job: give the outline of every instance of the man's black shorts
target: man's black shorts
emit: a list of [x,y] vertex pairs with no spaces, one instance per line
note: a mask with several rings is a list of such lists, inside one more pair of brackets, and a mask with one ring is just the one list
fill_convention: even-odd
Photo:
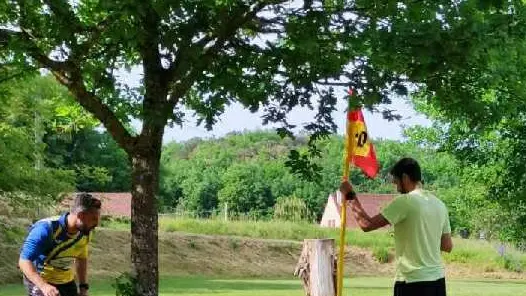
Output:
[[[76,283],[74,281],[64,284],[56,284],[58,285],[52,284],[52,285],[56,287],[60,294],[60,296],[77,296],[78,292]],[[26,287],[28,294],[28,296],[43,296],[42,291],[31,282],[24,277],[24,284]]]
[[399,281],[395,282],[394,291],[394,296],[446,296],[446,289],[445,278],[441,278],[440,280],[434,281],[417,282],[409,283]]

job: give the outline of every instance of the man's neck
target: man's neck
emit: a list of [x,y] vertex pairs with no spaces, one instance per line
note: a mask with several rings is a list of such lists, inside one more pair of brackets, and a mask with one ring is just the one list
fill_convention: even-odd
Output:
[[412,192],[417,189],[418,189],[418,185],[417,187],[416,184],[406,184],[405,189],[404,187],[406,194],[408,194]]
[[78,230],[76,226],[76,220],[77,218],[75,214],[70,213],[67,218],[67,233],[70,234],[77,234],[78,232]]
[[422,189],[421,183],[416,183],[409,186],[408,194],[409,193],[418,191]]

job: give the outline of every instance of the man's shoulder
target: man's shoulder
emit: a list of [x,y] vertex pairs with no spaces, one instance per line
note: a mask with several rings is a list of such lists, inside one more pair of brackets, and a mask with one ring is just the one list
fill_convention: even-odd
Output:
[[445,206],[445,203],[438,197],[436,193],[432,191],[425,190],[423,191],[425,195],[431,198],[437,203],[443,206]]
[[33,231],[40,232],[49,232],[53,231],[53,225],[57,223],[60,217],[61,216],[52,216],[54,217],[49,217],[38,220],[33,223],[29,228],[30,232],[35,232]]
[[440,201],[440,199],[439,199],[434,191],[432,191],[424,189],[418,189],[420,190],[416,190],[411,194],[426,198]]
[[407,196],[409,195],[405,194],[398,193],[394,195],[391,201],[391,202],[396,201],[406,200],[409,197]]
[[428,200],[431,200],[433,203],[434,207],[438,208],[441,210],[447,211],[447,207],[443,200],[440,199],[434,192],[427,190],[421,190],[419,193],[420,195],[424,197]]

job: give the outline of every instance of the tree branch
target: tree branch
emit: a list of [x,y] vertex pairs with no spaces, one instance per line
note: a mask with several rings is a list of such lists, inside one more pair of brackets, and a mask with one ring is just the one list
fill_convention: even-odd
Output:
[[25,31],[20,32],[6,29],[0,29],[0,46],[5,47],[9,49],[11,43],[17,43],[17,45],[22,45],[31,57],[39,63],[45,66],[50,69],[54,69],[64,71],[67,67],[67,63],[58,61],[52,60],[42,53],[42,52],[38,47],[32,40],[31,34]]
[[9,49],[11,43],[15,43],[19,46],[23,46],[28,54],[41,66],[50,70],[60,83],[66,86],[75,95],[76,99],[83,107],[94,115],[101,122],[122,148],[128,152],[133,151],[136,138],[130,135],[123,125],[107,105],[103,104],[101,100],[92,93],[87,91],[83,83],[83,78],[79,67],[70,61],[60,62],[52,60],[41,51],[31,37],[29,33],[23,31],[19,32],[5,29],[0,29],[0,46],[5,47]]
[[68,26],[73,29],[72,31],[76,32],[80,32],[84,30],[84,27],[80,21],[76,16],[68,2],[65,0],[44,0],[44,3],[48,5],[52,12],[60,19],[64,20]]
[[[145,86],[147,94],[152,89],[167,88],[167,84],[166,79],[163,74],[165,74],[164,68],[162,67],[161,56],[159,49],[160,34],[159,29],[160,21],[161,23],[160,17],[150,3],[144,3],[144,11],[141,15],[141,22],[143,27],[143,31],[140,37],[139,45],[139,49],[143,62],[143,66]],[[150,98],[155,100],[164,102],[166,98]],[[145,98],[147,101],[149,98]]]
[[136,137],[131,136],[110,108],[91,92],[87,91],[83,83],[82,75],[79,69],[75,69],[71,75],[71,78],[67,78],[61,72],[52,71],[53,75],[73,93],[80,105],[93,114],[96,118],[100,120],[108,131],[124,150],[130,155],[134,150],[136,141]]
[[139,15],[140,24],[142,27],[139,36],[139,51],[143,64],[144,82],[145,92],[142,104],[144,113],[142,130],[138,139],[136,152],[149,154],[154,153],[149,149],[153,146],[161,145],[163,132],[169,117],[172,113],[167,106],[168,103],[166,99],[168,92],[168,80],[166,76],[166,71],[162,65],[162,60],[159,46],[161,39],[160,29],[161,19],[158,13],[152,5],[151,1],[143,1],[141,9],[142,11]]
[[[168,76],[171,82],[177,77],[177,83],[172,87],[169,98],[169,104],[173,110],[173,108],[181,96],[187,92],[200,74],[217,54],[220,49],[222,49],[228,40],[235,35],[236,31],[242,26],[255,17],[257,13],[263,9],[268,3],[264,1],[254,5],[253,10],[247,10],[235,15],[222,27],[218,31],[213,37],[205,38],[199,42],[200,48],[191,48],[191,50],[201,52],[201,54],[197,60],[197,64],[191,65],[191,69],[183,69],[185,64],[175,63],[172,66],[168,71]],[[208,48],[204,47],[212,41],[215,40],[214,44]],[[180,75],[185,72],[189,73],[183,77],[178,77]],[[180,54],[177,58],[181,58]]]

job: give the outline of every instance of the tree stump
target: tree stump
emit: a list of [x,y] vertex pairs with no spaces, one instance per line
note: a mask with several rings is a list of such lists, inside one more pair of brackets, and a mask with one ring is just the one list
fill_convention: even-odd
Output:
[[294,275],[298,277],[302,280],[305,293],[306,296],[336,296],[336,283],[335,279],[336,273],[336,268],[334,250],[334,239],[304,239],[303,249],[295,269]]

